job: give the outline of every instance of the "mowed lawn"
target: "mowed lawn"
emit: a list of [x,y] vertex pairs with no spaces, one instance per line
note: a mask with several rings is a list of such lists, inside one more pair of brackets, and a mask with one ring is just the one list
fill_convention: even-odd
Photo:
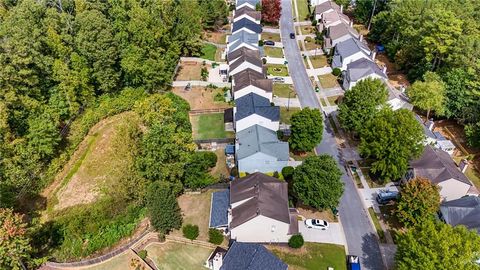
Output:
[[176,270],[183,269],[187,270],[194,269],[203,269],[203,265],[206,260],[212,251],[212,249],[191,245],[169,242],[163,243],[152,243],[145,248],[149,258],[151,258],[159,269],[166,270]]
[[121,270],[130,269],[128,268],[131,264],[133,258],[133,260],[138,260],[138,263],[145,267],[143,262],[142,264],[138,257],[130,250],[128,250],[116,256],[111,259],[104,262],[103,263],[88,267],[84,267],[80,269],[85,270]]
[[288,76],[288,70],[286,66],[285,65],[273,64],[267,64],[267,74],[274,76]]
[[290,98],[294,98],[296,95],[296,93],[293,87],[294,86],[290,84],[274,83],[273,86],[273,94],[278,97],[283,97],[288,98],[290,95]]
[[280,48],[265,46],[264,47],[265,55],[270,57],[279,58],[283,58],[284,56],[283,50]]
[[338,87],[339,85],[337,81],[337,77],[331,74],[324,74],[326,75],[321,75],[318,77],[321,85],[324,88],[331,88]]
[[280,34],[273,33],[269,33],[263,32],[261,35],[262,40],[268,40],[276,42],[280,42],[281,41],[281,37]]
[[217,49],[217,47],[211,44],[204,44],[201,50],[201,54],[202,53],[200,57],[204,59],[211,60],[211,61],[215,61],[215,56]]
[[308,1],[306,0],[293,0],[296,1],[298,11],[299,19],[298,17],[297,21],[308,21],[310,16],[309,17],[308,5]]
[[300,250],[295,250],[288,248],[269,247],[275,255],[289,265],[289,269],[303,269],[312,270],[327,269],[331,267],[336,270],[346,270],[346,257],[344,247],[339,245],[315,243],[306,243]]
[[280,122],[282,123],[289,124],[291,123],[290,119],[291,119],[292,114],[301,110],[300,108],[294,108],[290,107],[288,111],[286,107],[280,107]]
[[[320,68],[324,67],[328,65],[326,56],[322,55],[318,55],[316,56],[311,56],[310,59],[311,63],[312,61],[313,68]],[[308,67],[307,61],[308,60],[304,59],[305,65]]]
[[214,139],[234,137],[233,136],[232,132],[226,132],[224,125],[224,117],[223,113],[214,113],[210,114],[195,115],[190,117],[192,125],[193,133],[193,138],[198,140],[209,139]]

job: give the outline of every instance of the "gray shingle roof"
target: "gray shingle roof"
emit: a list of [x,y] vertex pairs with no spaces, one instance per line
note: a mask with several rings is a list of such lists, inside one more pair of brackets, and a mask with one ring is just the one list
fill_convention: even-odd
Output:
[[236,133],[236,137],[239,145],[236,150],[238,160],[248,157],[257,153],[261,152],[265,154],[276,158],[281,161],[288,161],[289,157],[289,147],[287,142],[283,142],[279,141],[276,132],[258,125],[254,125],[250,127],[240,131]]
[[386,79],[387,77],[383,72],[378,66],[377,64],[370,60],[365,58],[361,58],[361,59],[355,61],[348,64],[347,67],[346,72],[347,80],[351,82],[354,82],[364,78],[372,74],[376,74]]
[[480,234],[480,198],[476,196],[468,196],[462,198],[442,203],[440,207],[440,211],[445,222],[453,226],[459,225],[463,225],[469,229],[475,230]]
[[231,53],[237,49],[240,45],[244,43],[249,44],[255,47],[258,47],[258,43],[259,39],[258,34],[253,33],[249,33],[245,31],[241,31],[237,33],[228,37],[229,49],[229,53]]
[[213,192],[211,198],[211,206],[210,217],[209,228],[215,228],[228,225],[228,210],[230,203],[230,194],[229,190],[224,190],[222,191]]
[[242,29],[243,28],[248,29],[254,32],[255,33],[260,34],[262,31],[262,27],[260,24],[250,20],[247,18],[243,18],[233,23],[232,32],[235,32]]
[[256,5],[257,4],[261,2],[261,0],[237,0],[236,3],[236,5],[237,7],[245,3],[248,3],[255,7]]
[[263,245],[252,243],[241,243],[235,241],[230,247],[228,251],[223,259],[223,264],[220,269],[225,270],[284,270],[288,269],[288,266],[264,247]]
[[263,63],[260,57],[254,54],[248,53],[241,55],[234,63],[230,64],[230,70],[234,70],[243,63],[246,62],[250,63],[255,66],[260,67],[264,66],[263,65]]
[[332,10],[335,12],[341,13],[340,12],[340,6],[334,2],[332,1],[328,1],[316,6],[315,7],[315,14],[321,14],[327,11]]
[[335,49],[335,53],[333,57],[332,64],[333,68],[342,66],[343,59],[352,55],[356,53],[361,52],[365,54],[367,56],[369,56],[370,52],[369,48],[363,43],[356,39],[349,39],[347,40],[336,44]]
[[419,176],[424,177],[430,179],[433,183],[437,184],[450,179],[454,179],[469,185],[472,185],[468,178],[461,172],[455,163],[451,158],[449,154],[444,151],[440,149],[435,148],[429,145],[426,145],[422,155],[419,159],[410,162],[410,165],[413,170],[415,177]]
[[256,114],[271,120],[272,121],[279,121],[280,117],[280,108],[277,106],[271,106],[270,102],[268,99],[258,95],[254,93],[250,93],[235,100],[236,109],[235,118],[236,121],[240,120],[254,114]]
[[230,62],[236,59],[245,55],[252,57],[260,58],[260,54],[258,50],[253,50],[243,47],[239,49],[232,52],[227,55],[227,59],[229,63]]
[[242,178],[234,180],[230,183],[230,201],[233,203],[248,200],[232,209],[232,220],[230,224],[230,228],[234,228],[260,215],[274,219],[285,223],[290,224],[290,215],[288,205],[288,183],[262,173],[257,172]]
[[234,18],[237,18],[245,14],[251,17],[256,20],[260,20],[261,18],[261,12],[250,8],[251,7],[245,6],[241,8],[236,10],[235,9],[235,14]]
[[429,129],[426,123],[424,123],[423,119],[417,114],[415,114],[415,119],[416,117],[417,122],[419,122],[423,129],[424,130],[424,134],[428,137],[433,138],[431,139],[436,139],[436,137],[434,133]]
[[252,85],[261,89],[267,92],[272,92],[273,88],[272,80],[266,79],[264,74],[258,72],[251,69],[246,69],[234,75],[233,78],[235,84],[233,88],[234,92],[241,90],[248,86]]

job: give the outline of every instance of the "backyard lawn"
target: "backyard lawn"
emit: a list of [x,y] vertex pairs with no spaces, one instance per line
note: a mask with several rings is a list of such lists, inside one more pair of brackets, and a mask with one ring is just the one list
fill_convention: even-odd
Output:
[[233,137],[233,132],[229,132],[225,131],[224,124],[224,117],[223,113],[213,113],[211,114],[194,115],[190,117],[191,119],[193,134],[194,139],[198,140],[209,139],[213,139],[226,138]]
[[[141,263],[138,257],[130,250],[128,250],[116,256],[111,259],[104,262],[103,263],[88,267],[83,267],[80,269],[85,270],[120,270],[129,269],[128,266],[130,266],[132,262],[132,260],[136,260],[139,264]],[[145,267],[143,262],[141,265]]]
[[273,33],[269,33],[263,32],[261,35],[261,39],[264,40],[268,40],[276,42],[280,42],[281,40],[281,38],[280,34]]
[[267,64],[267,72],[269,75],[276,76],[288,76],[288,70],[286,66],[285,65],[273,64]]
[[287,108],[285,107],[280,107],[280,121],[281,123],[290,124],[290,119],[293,113],[297,112],[301,110],[300,108],[294,108],[290,107],[290,108],[287,112]]
[[282,58],[284,57],[283,50],[280,48],[265,46],[264,47],[264,51],[266,56],[268,56],[278,58]]
[[[327,60],[327,58],[323,55],[319,55],[315,56],[311,56],[310,59],[312,63],[314,69],[315,68],[320,68],[324,67],[328,65]],[[304,58],[305,65],[308,66],[307,64],[307,60],[305,59]]]
[[293,98],[297,95],[296,94],[294,90],[293,85],[289,84],[274,83],[273,86],[273,94],[278,97],[281,97],[288,98],[290,92],[290,97]]
[[207,41],[219,44],[226,44],[226,38],[227,34],[222,32],[204,32],[204,37]]
[[[202,80],[201,74],[201,70],[203,66],[203,63],[194,61],[182,61],[176,75],[175,80],[182,81],[198,80]],[[211,67],[208,63],[204,66],[208,69],[212,68]],[[214,58],[215,56],[215,50],[213,56]]]
[[[307,0],[294,0],[296,1],[299,17],[297,20],[298,21],[308,21],[310,16],[309,17],[308,4]],[[294,10],[293,6],[292,9]]]
[[331,244],[310,243],[306,243],[301,249],[295,250],[288,248],[282,248],[275,246],[269,247],[276,256],[289,265],[289,269],[309,269],[307,270],[327,269],[331,267],[336,270],[341,270],[346,269],[346,259],[345,250],[343,246]]
[[322,87],[327,89],[330,88],[338,87],[339,85],[337,81],[337,77],[331,74],[325,74],[319,76],[319,80]]
[[148,257],[152,259],[158,268],[164,270],[172,270],[183,269],[187,270],[194,269],[202,269],[204,263],[212,251],[212,249],[191,245],[170,242],[166,242],[161,244],[157,243],[153,243],[146,247]]
[[215,56],[217,49],[217,47],[211,44],[204,44],[201,50],[201,58],[213,61],[215,61]]

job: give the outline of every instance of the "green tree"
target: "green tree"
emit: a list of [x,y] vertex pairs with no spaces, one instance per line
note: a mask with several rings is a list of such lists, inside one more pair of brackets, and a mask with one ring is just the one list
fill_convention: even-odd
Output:
[[198,237],[199,233],[199,228],[197,225],[187,224],[182,227],[183,236],[188,239],[193,240],[194,240]]
[[147,195],[147,205],[150,221],[153,227],[160,233],[165,234],[169,232],[173,229],[179,229],[182,223],[182,219],[180,209],[176,199],[176,195],[171,184],[157,181],[150,185]]
[[335,161],[330,155],[322,155],[309,157],[303,161],[303,163],[295,169],[293,176],[293,193],[306,205],[308,205],[318,209],[326,209],[330,207],[336,207],[338,204],[344,188],[340,178],[342,174]]
[[199,5],[202,12],[202,19],[204,28],[209,29],[217,29],[224,24],[227,18],[228,14],[228,8],[226,2],[222,0],[199,0]]
[[378,79],[366,79],[360,81],[350,90],[346,91],[343,101],[339,106],[339,112],[338,116],[343,128],[347,130],[359,132],[365,124],[367,122],[375,117],[380,107],[385,105],[388,97],[388,91],[384,83]]
[[196,152],[190,157],[190,161],[186,164],[185,169],[184,186],[188,188],[195,189],[202,188],[216,182],[212,175],[211,176],[208,170],[216,165],[217,157],[214,152],[203,151],[201,152]]
[[21,264],[25,264],[29,259],[29,253],[31,249],[27,235],[27,224],[23,222],[23,216],[17,213],[15,213],[10,209],[0,208],[0,267],[3,269],[22,269]]
[[416,226],[428,219],[434,219],[440,207],[440,198],[438,186],[432,184],[429,179],[419,177],[409,181],[402,187],[395,212],[398,219],[406,226]]
[[480,269],[476,261],[480,259],[480,238],[475,231],[469,231],[463,226],[457,226],[453,227],[447,224],[436,221],[429,220],[420,223],[418,227],[409,229],[406,232],[398,234],[396,243],[398,248],[395,256],[396,264],[396,269],[400,270],[415,269],[423,269],[427,270],[442,269],[456,269],[467,270]]
[[419,156],[423,148],[422,144],[424,137],[423,130],[421,126],[414,117],[412,112],[405,109],[400,109],[394,112],[389,108],[385,108],[378,112],[377,116],[366,123],[360,132],[361,141],[359,147],[360,153],[363,157],[373,159],[374,161],[371,166],[371,171],[380,176],[383,182],[397,180],[405,174],[408,167],[408,161]]
[[43,113],[35,119],[29,119],[29,131],[27,136],[29,147],[34,151],[42,158],[48,158],[52,157],[60,141],[60,137],[57,119],[53,119],[48,113]]
[[291,118],[291,130],[292,134],[289,140],[290,145],[294,150],[301,151],[309,151],[313,149],[317,144],[321,142],[323,134],[323,118],[319,109],[311,109],[307,107],[298,112],[294,113]]
[[444,107],[444,98],[445,92],[443,83],[438,75],[432,72],[427,72],[424,76],[424,81],[417,81],[409,88],[407,92],[413,105],[423,110],[427,110],[427,119],[429,119],[430,113],[433,109],[437,114],[442,114]]
[[302,247],[304,244],[304,239],[302,235],[300,234],[296,234],[291,236],[288,242],[288,245],[289,247],[297,249]]
[[222,232],[214,228],[210,228],[209,231],[209,242],[214,244],[217,245],[223,244],[222,243],[224,239],[224,236]]
[[465,127],[465,131],[468,141],[469,145],[476,147],[480,146],[480,121],[474,124],[470,124]]

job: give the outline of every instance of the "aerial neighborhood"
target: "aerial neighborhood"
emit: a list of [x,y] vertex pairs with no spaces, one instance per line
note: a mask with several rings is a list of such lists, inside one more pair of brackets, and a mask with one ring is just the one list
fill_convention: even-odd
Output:
[[0,239],[0,269],[81,270],[146,270],[169,269],[253,270],[313,269],[342,270],[480,269],[480,61],[479,1],[416,0],[394,1],[362,0],[192,0],[132,1],[68,0],[48,1],[19,0],[0,2]]

